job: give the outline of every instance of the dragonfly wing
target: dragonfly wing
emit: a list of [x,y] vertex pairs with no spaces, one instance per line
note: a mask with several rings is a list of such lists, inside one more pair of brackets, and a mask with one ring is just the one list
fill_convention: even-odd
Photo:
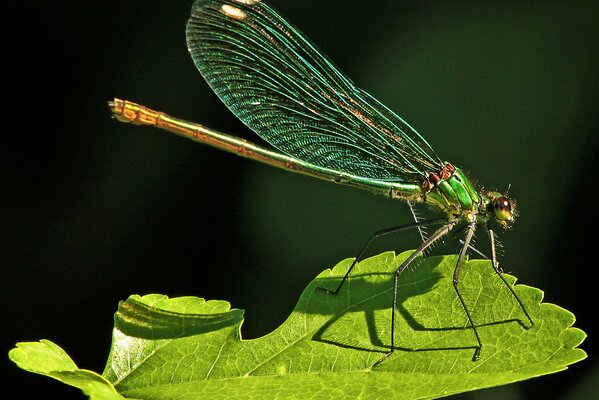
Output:
[[419,181],[425,172],[440,170],[443,164],[425,140],[403,120],[352,82],[296,28],[265,4],[257,0],[195,0],[187,27],[187,44],[195,65],[218,96],[242,122],[277,149],[291,156],[319,166],[373,179],[391,181]]

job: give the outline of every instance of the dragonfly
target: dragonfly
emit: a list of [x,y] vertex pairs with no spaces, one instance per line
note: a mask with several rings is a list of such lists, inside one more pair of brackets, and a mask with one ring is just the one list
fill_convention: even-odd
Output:
[[[418,229],[422,243],[394,272],[393,277],[389,350],[373,367],[387,359],[394,351],[394,345],[399,277],[419,256],[425,254],[432,245],[451,232],[464,232],[453,275],[453,285],[476,341],[473,361],[479,360],[483,344],[470,311],[459,289],[460,270],[472,245],[472,240],[478,226],[483,226],[489,236],[491,264],[494,270],[517,301],[531,327],[534,323],[523,304],[504,277],[497,260],[495,226],[507,230],[517,217],[516,203],[509,195],[493,190],[485,190],[474,185],[460,168],[439,158],[424,137],[392,111],[356,85],[297,28],[262,0],[195,0],[186,28],[187,46],[196,67],[219,98],[246,126],[271,145],[272,149],[157,111],[136,103],[116,98],[109,103],[115,117],[119,121],[156,127],[213,147],[289,171],[370,191],[408,204],[413,216],[413,222],[375,232],[365,244],[335,288],[317,288],[325,295],[335,295],[340,292],[355,266],[362,260],[367,249],[375,239],[403,230]],[[433,219],[420,219],[412,208],[420,203],[437,210],[441,216]],[[424,227],[436,228],[430,236],[425,234]]]

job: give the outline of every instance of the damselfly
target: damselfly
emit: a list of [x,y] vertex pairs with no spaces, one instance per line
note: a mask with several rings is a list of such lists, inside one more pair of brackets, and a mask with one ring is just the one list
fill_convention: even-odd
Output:
[[[361,188],[409,203],[414,219],[412,223],[376,232],[364,246],[336,288],[320,290],[333,295],[339,293],[355,265],[363,258],[366,249],[374,239],[400,230],[419,229],[423,243],[394,272],[390,349],[375,365],[386,359],[394,350],[394,331],[399,276],[415,259],[459,224],[463,224],[465,234],[454,271],[453,285],[477,341],[474,360],[480,357],[482,343],[469,310],[459,289],[459,274],[477,226],[484,225],[490,240],[490,256],[493,268],[516,299],[532,326],[533,322],[520,300],[503,276],[497,262],[493,222],[505,229],[513,223],[516,215],[515,202],[507,195],[495,191],[476,188],[460,169],[438,157],[424,138],[402,119],[353,83],[296,28],[265,3],[258,0],[195,0],[186,30],[188,47],[195,65],[217,95],[239,119],[277,150],[271,150],[197,124],[178,119],[131,102],[117,99],[110,103],[115,116],[120,121],[154,126],[211,146],[284,169],[337,183]],[[440,211],[445,217],[419,221],[412,209],[413,204],[426,204]],[[422,231],[422,226],[439,226],[428,238]]]

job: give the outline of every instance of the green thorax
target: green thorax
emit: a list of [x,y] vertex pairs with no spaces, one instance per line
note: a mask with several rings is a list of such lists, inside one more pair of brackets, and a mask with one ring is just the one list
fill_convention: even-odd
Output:
[[478,192],[459,168],[455,168],[455,170],[449,178],[438,182],[433,189],[426,193],[425,202],[436,207],[441,209],[451,216],[458,217],[463,216],[469,219],[476,215],[480,199]]

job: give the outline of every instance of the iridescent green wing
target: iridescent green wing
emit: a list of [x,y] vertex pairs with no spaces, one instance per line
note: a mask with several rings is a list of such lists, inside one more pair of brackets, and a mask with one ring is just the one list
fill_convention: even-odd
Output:
[[195,0],[187,27],[187,44],[195,65],[218,96],[238,118],[261,137],[284,153],[316,165],[376,180],[419,182],[425,172],[440,170],[442,163],[425,140],[402,119],[364,91],[356,87],[350,79],[342,73],[297,29],[271,8],[258,0]]

